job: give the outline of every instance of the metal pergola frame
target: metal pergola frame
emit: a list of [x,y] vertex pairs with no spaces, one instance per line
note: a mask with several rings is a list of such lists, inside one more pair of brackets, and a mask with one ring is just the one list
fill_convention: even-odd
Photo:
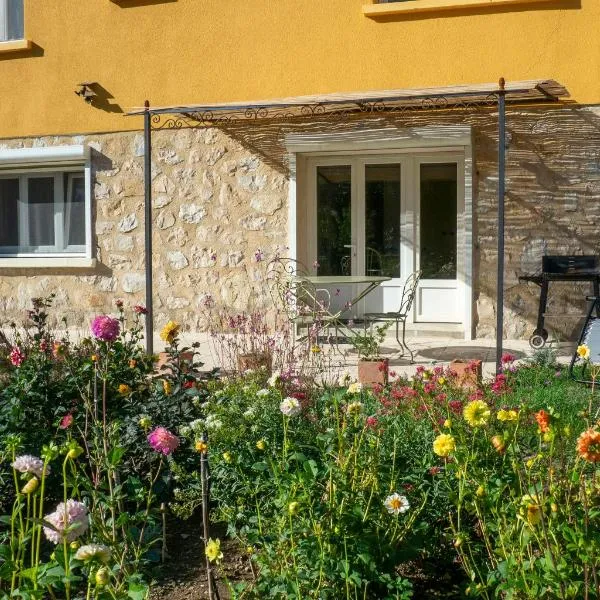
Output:
[[496,322],[496,371],[500,373],[503,344],[504,318],[503,314],[504,292],[504,252],[506,144],[506,104],[525,104],[556,103],[569,96],[568,90],[554,80],[537,80],[506,83],[503,77],[497,84],[470,85],[434,88],[389,90],[306,96],[260,101],[154,107],[146,100],[143,108],[133,109],[126,116],[144,116],[145,264],[147,318],[145,334],[147,352],[153,354],[153,288],[152,255],[152,130],[216,127],[243,121],[300,121],[311,118],[339,120],[356,116],[380,115],[418,111],[454,110],[478,108],[498,109],[498,214]]

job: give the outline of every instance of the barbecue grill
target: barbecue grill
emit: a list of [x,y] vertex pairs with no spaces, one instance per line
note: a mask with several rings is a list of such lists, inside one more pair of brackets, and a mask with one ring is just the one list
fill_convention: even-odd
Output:
[[[519,276],[519,282],[532,282],[541,287],[536,328],[530,337],[529,342],[532,348],[537,349],[544,347],[548,338],[548,332],[545,328],[545,317],[550,316],[546,312],[549,284],[556,281],[571,282],[579,282],[588,281],[592,283],[594,297],[600,296],[600,258],[595,255],[548,255],[542,257],[542,268],[540,272],[530,275]],[[600,317],[600,304],[596,304],[597,317]]]

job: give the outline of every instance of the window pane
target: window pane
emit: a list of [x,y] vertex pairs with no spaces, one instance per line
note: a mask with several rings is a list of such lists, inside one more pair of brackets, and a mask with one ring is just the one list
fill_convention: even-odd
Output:
[[65,209],[65,232],[66,237],[65,242],[65,246],[85,245],[85,186],[83,177],[72,177],[67,188],[71,193],[67,201]]
[[15,247],[19,245],[18,234],[18,209],[19,187],[19,178],[13,179],[0,179],[0,247]]
[[381,165],[365,165],[365,236],[366,241],[365,256],[365,275],[380,275],[394,277],[400,277],[400,214],[401,210],[400,187],[400,164],[383,164]]
[[318,275],[351,275],[351,248],[347,247],[351,244],[351,168],[348,164],[341,166],[317,166],[317,249],[319,266]]
[[23,39],[24,35],[23,0],[7,0],[7,40]]
[[28,210],[29,246],[33,247],[42,246],[55,246],[54,223],[54,177],[44,177],[34,178],[32,177],[28,179]]
[[457,166],[454,162],[450,164],[422,164],[420,168],[420,265],[423,279],[455,279],[457,273],[456,269],[457,253]]

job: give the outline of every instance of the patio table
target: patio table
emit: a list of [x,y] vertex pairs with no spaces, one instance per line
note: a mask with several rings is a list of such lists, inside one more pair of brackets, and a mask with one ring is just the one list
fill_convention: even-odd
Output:
[[[340,285],[362,285],[366,284],[366,287],[360,291],[341,309],[334,313],[330,313],[331,321],[336,322],[337,325],[342,325],[340,318],[341,316],[383,283],[392,279],[391,277],[382,276],[356,275],[330,275],[326,276],[314,275],[297,275],[294,279],[299,282],[306,281],[317,287]],[[348,332],[355,336],[354,331],[348,327]]]

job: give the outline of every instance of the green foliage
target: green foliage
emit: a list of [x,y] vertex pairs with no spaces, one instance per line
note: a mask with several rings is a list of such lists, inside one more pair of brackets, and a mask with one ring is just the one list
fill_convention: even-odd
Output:
[[[159,559],[163,535],[163,507],[172,496],[171,453],[175,446],[151,445],[148,435],[153,427],[160,426],[175,432],[195,417],[206,393],[206,383],[198,375],[199,364],[189,358],[190,348],[179,348],[176,332],[169,339],[167,364],[155,374],[153,357],[146,355],[141,345],[142,307],[137,307],[129,328],[121,302],[117,304],[118,316],[111,322],[114,335],[100,336],[74,344],[67,338],[58,339],[47,327],[47,311],[52,298],[34,300],[27,327],[21,332],[15,327],[12,339],[7,345],[0,405],[0,483],[3,487],[2,502],[9,515],[0,520],[0,598],[83,598],[146,598],[149,586],[144,576]],[[58,503],[74,502],[86,511],[84,531],[68,525],[63,534],[56,526],[67,518]],[[92,542],[106,547],[111,559],[99,561],[77,558],[78,545]],[[178,468],[190,469],[198,460],[192,448],[178,450]],[[25,454],[40,456],[44,466],[27,458]],[[35,465],[23,472],[22,462]]]
[[359,358],[370,359],[378,357],[381,345],[385,339],[387,329],[391,326],[392,321],[380,325],[366,329],[361,333],[355,331],[350,338],[350,342],[357,351]]

